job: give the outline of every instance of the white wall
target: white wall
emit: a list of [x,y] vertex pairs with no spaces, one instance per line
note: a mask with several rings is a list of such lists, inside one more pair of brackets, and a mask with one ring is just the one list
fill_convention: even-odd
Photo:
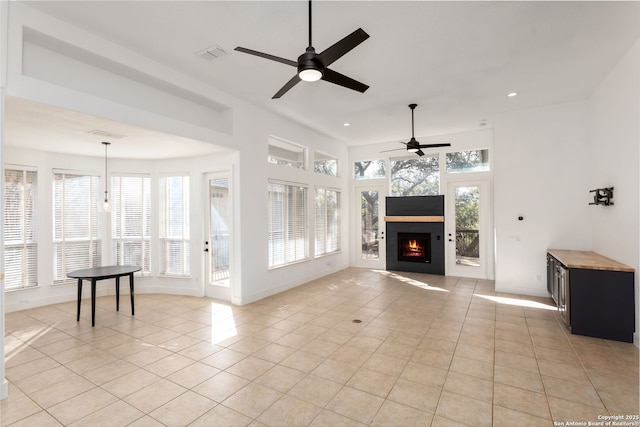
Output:
[[640,184],[640,41],[639,40],[630,51],[603,81],[595,91],[589,102],[589,154],[590,174],[588,181],[589,189],[608,187],[614,187],[614,205],[606,207],[602,206],[590,206],[588,217],[592,240],[591,244],[594,251],[635,268],[635,282],[636,332],[634,342],[638,343],[640,299],[639,279],[640,255],[639,204]]
[[[578,102],[501,114],[495,120],[494,206],[496,242],[496,272],[495,285],[496,291],[529,295],[548,296],[546,285],[546,250],[550,248],[589,250],[591,240],[587,214],[589,171],[586,123],[587,115],[586,104]],[[522,222],[516,218],[521,215],[525,218]]]

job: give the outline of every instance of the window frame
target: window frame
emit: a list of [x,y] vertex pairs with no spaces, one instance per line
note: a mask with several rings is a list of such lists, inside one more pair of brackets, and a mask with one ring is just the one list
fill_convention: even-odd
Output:
[[[309,260],[309,233],[308,210],[308,186],[304,184],[269,180],[267,188],[268,199],[267,204],[267,229],[268,259],[268,269],[275,269]],[[282,234],[282,249],[277,251],[280,256],[281,262],[276,262],[275,237],[278,234]],[[281,194],[281,204],[279,209],[273,203],[277,198],[277,193]],[[281,186],[283,191],[273,191],[274,186]],[[299,236],[302,236],[302,246],[298,245]],[[297,213],[303,214],[301,218],[295,215]],[[297,206],[300,201],[303,206]]]
[[[112,255],[116,265],[123,265],[125,252],[124,247],[126,243],[135,243],[140,242],[140,247],[141,255],[137,265],[141,267],[140,272],[136,273],[144,276],[151,275],[151,266],[152,262],[151,245],[151,174],[121,173],[114,173],[111,177],[111,192],[112,210],[111,223]],[[140,193],[138,199],[142,201],[141,212],[142,219],[140,222],[140,234],[136,236],[124,236],[125,224],[127,218],[122,215],[123,186],[122,179],[139,179]],[[119,224],[120,236],[118,236],[117,227]]]
[[[336,189],[323,187],[316,187],[314,197],[314,215],[315,219],[314,232],[314,257],[320,257],[336,253],[341,251],[341,213],[340,209],[341,203],[341,191]],[[327,192],[335,193],[335,205],[333,207],[336,216],[330,219],[330,214],[327,197]],[[319,216],[318,207],[319,201],[322,205],[323,209]],[[331,240],[335,241],[333,245],[328,244]],[[319,243],[322,243],[322,249],[319,249]]]
[[[38,171],[36,167],[20,165],[7,164],[4,168],[4,193],[3,206],[4,232],[3,238],[4,252],[3,262],[4,280],[4,291],[13,291],[38,287],[38,243],[37,239],[38,197]],[[20,172],[22,177],[19,183],[20,191],[19,223],[16,227],[21,229],[21,238],[7,243],[7,230],[12,229],[7,224],[7,213],[11,211],[7,207],[7,171]],[[20,264],[15,273],[20,276],[18,285],[12,284],[13,270],[7,266],[7,249],[10,245],[17,248],[20,260]],[[31,175],[30,185],[27,186],[27,175]],[[31,234],[31,238],[26,237]]]
[[[159,253],[160,258],[159,269],[159,276],[177,278],[191,278],[190,253],[190,173],[170,173],[161,175],[158,183],[160,190],[160,216],[158,237]],[[182,221],[180,227],[180,235],[170,236],[171,232],[168,230],[171,226],[167,209],[168,207],[167,193],[169,189],[167,186],[167,179],[172,178],[181,178],[181,198],[180,200]],[[171,261],[167,259],[167,253],[170,252],[168,244],[172,242],[180,242],[182,256],[180,273],[168,269],[167,263]],[[187,189],[185,190],[185,179]]]
[[[53,278],[53,285],[70,283],[74,280],[67,278],[67,273],[78,269],[95,267],[101,264],[102,254],[102,239],[98,205],[100,204],[100,174],[96,172],[60,169],[53,169],[52,191],[53,195],[52,208],[52,220]],[[88,223],[88,235],[83,238],[75,237],[71,234],[67,235],[65,229],[70,228],[77,231],[80,227],[73,224],[67,227],[66,205],[68,205],[65,190],[66,184],[71,177],[88,178],[89,200],[83,207],[89,210],[89,214],[86,219]],[[89,255],[87,263],[81,263],[71,268],[69,264],[76,259],[66,255],[73,245],[87,241]],[[56,178],[59,174],[62,178],[62,206],[58,206],[57,192],[59,179]],[[61,236],[57,237],[59,219],[61,219]],[[58,250],[61,250],[60,266],[57,261]],[[58,209],[62,210],[62,218],[58,217]]]

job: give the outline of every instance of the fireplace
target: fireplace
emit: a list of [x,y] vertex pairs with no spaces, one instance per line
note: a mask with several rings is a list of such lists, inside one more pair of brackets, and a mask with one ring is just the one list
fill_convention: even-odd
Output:
[[393,270],[445,275],[444,234],[444,196],[386,197],[386,246],[387,250],[386,261],[386,269]]
[[431,263],[431,233],[398,233],[398,261]]

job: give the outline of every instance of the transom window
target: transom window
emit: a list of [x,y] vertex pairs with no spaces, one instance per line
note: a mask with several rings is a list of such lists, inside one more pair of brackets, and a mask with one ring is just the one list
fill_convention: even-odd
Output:
[[314,152],[314,172],[315,172],[332,176],[338,176],[338,160],[334,157],[318,152]]
[[354,163],[354,177],[356,180],[367,179],[377,179],[386,177],[385,166],[385,160],[368,160],[366,161],[358,161]]
[[449,173],[490,171],[489,160],[489,150],[485,149],[473,150],[446,153],[446,171]]
[[440,183],[439,160],[439,156],[430,157],[425,156],[417,158],[391,160],[391,195],[396,197],[407,196],[414,196],[437,195],[441,193],[439,187]]
[[305,164],[306,148],[300,145],[272,137],[269,138],[268,153],[268,162],[274,164],[291,167],[299,169],[305,169]]

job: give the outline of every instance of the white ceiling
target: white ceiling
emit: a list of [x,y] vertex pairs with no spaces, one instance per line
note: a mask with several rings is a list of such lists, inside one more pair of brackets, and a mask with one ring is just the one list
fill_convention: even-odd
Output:
[[[68,1],[30,1],[26,4],[99,35],[222,90],[323,132],[349,145],[408,140],[411,128],[409,103],[416,103],[416,137],[480,129],[483,119],[490,128],[497,113],[585,99],[640,36],[640,2],[470,1],[317,1],[313,3],[313,44],[319,53],[361,26],[371,37],[335,63],[330,68],[371,86],[364,95],[323,81],[312,83],[302,82],[276,101],[270,97],[295,74],[295,68],[232,50],[238,45],[293,60],[305,51],[308,34],[307,1],[262,1]],[[50,141],[60,129],[68,137],[74,130],[74,116],[56,111],[48,126],[45,120],[36,127],[47,131]],[[25,133],[32,117],[22,117],[25,105],[15,107],[10,98],[7,109],[7,130],[19,121]],[[107,130],[128,134],[127,145],[136,150],[138,131],[98,121],[94,127],[113,125]],[[217,44],[229,52],[226,56],[207,62],[195,53]],[[506,98],[507,92],[519,91],[519,97]],[[194,150],[205,149],[193,141]],[[139,130],[142,138],[150,132]],[[61,121],[69,121],[69,126],[61,126]]]

